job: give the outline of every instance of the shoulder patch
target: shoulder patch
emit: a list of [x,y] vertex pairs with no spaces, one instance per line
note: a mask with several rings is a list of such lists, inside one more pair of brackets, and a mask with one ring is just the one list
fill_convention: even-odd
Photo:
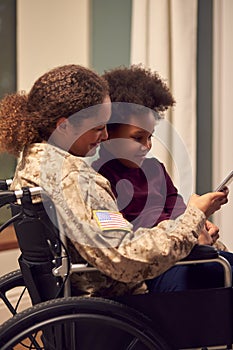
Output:
[[119,212],[104,210],[93,210],[94,217],[102,231],[109,230],[120,230],[131,231],[131,229],[129,223],[124,219],[123,215]]

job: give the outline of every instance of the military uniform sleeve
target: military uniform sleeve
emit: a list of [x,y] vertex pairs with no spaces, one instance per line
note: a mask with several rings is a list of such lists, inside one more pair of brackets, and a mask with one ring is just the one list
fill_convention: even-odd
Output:
[[165,271],[175,264],[175,262],[187,256],[193,247],[197,242],[197,238],[205,223],[205,215],[198,209],[194,207],[188,207],[183,215],[175,220],[167,220],[162,222],[156,227],[149,229],[145,228],[141,228],[134,232],[131,224],[127,222],[127,227],[124,229],[120,226],[113,229],[101,229],[94,215],[94,211],[105,211],[109,213],[117,213],[118,209],[107,180],[90,168],[84,165],[77,170],[71,169],[67,169],[66,175],[63,179],[61,185],[61,191],[56,191],[53,196],[64,232],[69,237],[76,248],[85,260],[105,274],[116,280],[124,282],[138,282],[157,276]]

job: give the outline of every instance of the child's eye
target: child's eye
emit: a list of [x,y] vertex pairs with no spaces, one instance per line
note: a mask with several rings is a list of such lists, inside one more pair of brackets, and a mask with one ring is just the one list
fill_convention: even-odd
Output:
[[96,131],[103,131],[105,128],[105,126],[100,126],[102,127],[98,127],[97,126]]
[[141,142],[142,138],[140,137],[133,137],[131,138],[137,142]]

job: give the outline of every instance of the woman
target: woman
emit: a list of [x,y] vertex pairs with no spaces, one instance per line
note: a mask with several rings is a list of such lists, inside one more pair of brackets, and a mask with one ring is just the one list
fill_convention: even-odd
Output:
[[111,113],[108,85],[105,80],[89,69],[76,65],[67,65],[53,69],[43,75],[36,81],[28,94],[15,94],[7,96],[0,102],[0,150],[17,155],[23,152],[17,168],[11,189],[18,189],[24,186],[42,186],[55,203],[61,228],[70,240],[69,248],[73,263],[86,261],[97,268],[99,272],[73,274],[73,289],[77,295],[106,296],[143,293],[147,292],[145,280],[159,275],[175,264],[175,262],[187,256],[197,242],[198,237],[204,226],[206,218],[221,207],[227,200],[227,194],[218,192],[206,194],[202,196],[192,195],[185,213],[174,221],[164,221],[156,227],[150,229],[140,228],[134,232],[131,224],[124,220],[118,210],[113,193],[107,180],[97,173],[85,163],[84,156],[93,155],[98,144],[107,138],[106,125]]

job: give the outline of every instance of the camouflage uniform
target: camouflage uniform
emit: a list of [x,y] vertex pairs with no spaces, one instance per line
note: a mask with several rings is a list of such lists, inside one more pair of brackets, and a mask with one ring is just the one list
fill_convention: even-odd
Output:
[[56,206],[60,227],[69,239],[69,249],[73,263],[87,261],[100,271],[93,272],[73,273],[72,278],[73,289],[76,295],[105,296],[145,293],[147,289],[144,280],[158,276],[175,264],[175,262],[187,256],[197,241],[198,236],[205,224],[205,215],[198,208],[189,206],[181,217],[174,220],[167,220],[160,223],[154,228],[140,228],[133,233],[131,224],[127,222],[125,227],[120,226],[112,229],[102,227],[94,214],[95,209],[98,212],[103,210],[110,214],[118,212],[116,204],[110,185],[106,179],[96,172],[86,163],[84,158],[76,157],[63,150],[46,143],[38,143],[30,146],[24,150],[22,158],[17,167],[13,183],[11,189],[19,189],[23,186],[40,186],[49,194]]

